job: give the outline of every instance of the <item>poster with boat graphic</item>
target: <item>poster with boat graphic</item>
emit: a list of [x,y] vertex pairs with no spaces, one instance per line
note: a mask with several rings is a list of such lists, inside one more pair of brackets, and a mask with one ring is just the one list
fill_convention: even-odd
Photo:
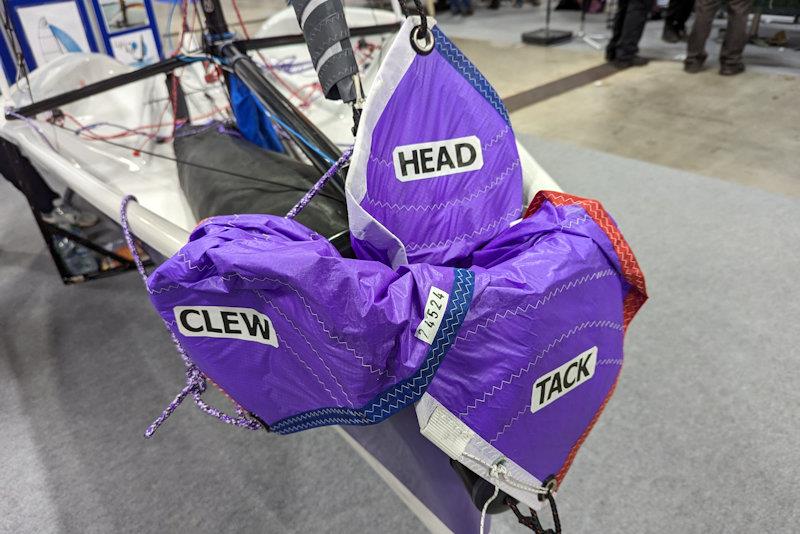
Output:
[[91,50],[86,30],[77,2],[73,1],[58,2],[20,6],[16,10],[30,53],[36,65],[43,65],[64,54],[75,52],[87,52]]
[[138,68],[154,63],[159,60],[159,55],[154,36],[150,27],[142,30],[109,36],[109,41],[112,55],[118,60],[127,65]]

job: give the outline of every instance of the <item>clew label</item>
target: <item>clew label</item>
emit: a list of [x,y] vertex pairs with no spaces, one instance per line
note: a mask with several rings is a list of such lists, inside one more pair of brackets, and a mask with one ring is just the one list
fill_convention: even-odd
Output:
[[227,338],[253,342],[278,347],[278,341],[270,318],[257,310],[250,308],[211,306],[177,306],[172,309],[181,334],[188,337],[200,337]]
[[582,353],[559,367],[542,376],[536,380],[533,387],[530,412],[534,413],[572,391],[593,377],[595,370],[598,348],[595,346]]

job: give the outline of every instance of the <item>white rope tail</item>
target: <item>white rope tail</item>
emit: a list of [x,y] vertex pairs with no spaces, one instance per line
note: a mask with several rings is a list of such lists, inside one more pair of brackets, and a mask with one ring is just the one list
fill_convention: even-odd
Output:
[[[485,520],[489,506],[497,497],[499,493],[499,485],[494,485],[494,492],[491,498],[485,502],[482,509],[480,523],[480,534],[485,534]],[[507,470],[503,462],[505,460],[500,460],[493,465],[492,466],[490,472],[490,479],[499,479],[499,474],[507,472]]]

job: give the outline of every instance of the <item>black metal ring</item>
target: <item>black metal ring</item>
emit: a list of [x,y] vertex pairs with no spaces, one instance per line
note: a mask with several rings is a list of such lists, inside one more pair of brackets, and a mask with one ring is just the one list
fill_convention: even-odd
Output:
[[547,493],[538,495],[538,500],[541,502],[547,499],[547,496],[557,492],[558,482],[554,474],[544,479],[543,484],[544,487],[547,491]]
[[427,34],[424,39],[419,39],[418,35],[421,25],[414,26],[410,33],[410,40],[412,48],[420,55],[428,55],[433,51],[435,43],[433,35],[429,27],[427,29]]

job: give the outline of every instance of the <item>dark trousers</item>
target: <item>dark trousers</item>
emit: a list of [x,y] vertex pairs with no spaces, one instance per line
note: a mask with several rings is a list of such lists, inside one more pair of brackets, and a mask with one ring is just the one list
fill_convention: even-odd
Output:
[[45,182],[27,158],[23,157],[16,145],[0,137],[0,175],[7,180],[25,195],[30,205],[40,213],[47,214],[54,210],[53,201],[59,197]]
[[[720,63],[724,65],[732,65],[741,63],[743,50],[748,40],[747,25],[748,17],[753,5],[753,0],[727,0],[727,28],[721,50],[720,57]],[[705,44],[711,31],[714,17],[720,6],[720,0],[696,0],[694,24],[688,38],[687,55],[687,62],[696,61],[702,62],[706,57]]]
[[606,49],[606,59],[611,60],[627,61],[634,57],[638,52],[638,43],[641,38],[647,18],[652,9],[653,0],[619,0],[617,12],[614,19],[613,31],[611,39]]
[[694,0],[670,0],[667,8],[665,12],[665,25],[672,27],[676,31],[685,29],[685,25],[693,10],[694,6]]

